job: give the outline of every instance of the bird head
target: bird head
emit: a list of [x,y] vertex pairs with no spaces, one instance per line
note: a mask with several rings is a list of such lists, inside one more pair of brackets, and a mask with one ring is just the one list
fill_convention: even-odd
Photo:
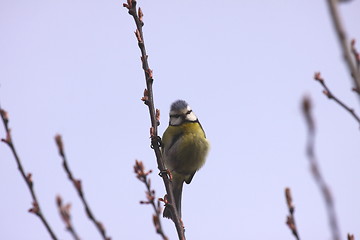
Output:
[[170,116],[169,125],[173,126],[177,126],[180,125],[185,122],[197,122],[198,120],[196,116],[188,104],[183,100],[177,100],[171,105],[170,112]]

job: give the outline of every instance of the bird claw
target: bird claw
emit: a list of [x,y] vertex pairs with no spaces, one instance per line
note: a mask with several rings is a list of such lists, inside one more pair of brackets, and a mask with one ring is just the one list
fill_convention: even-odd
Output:
[[151,146],[150,146],[153,150],[156,145],[158,148],[159,148],[163,146],[163,144],[160,136],[154,136],[153,138],[152,136]]
[[168,176],[170,181],[172,181],[172,176],[171,172],[167,169],[165,170],[161,170],[158,175],[161,177],[165,176],[164,175]]

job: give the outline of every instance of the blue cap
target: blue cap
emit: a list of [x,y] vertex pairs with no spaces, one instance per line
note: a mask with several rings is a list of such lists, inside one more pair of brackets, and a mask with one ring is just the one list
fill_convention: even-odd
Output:
[[186,109],[188,106],[187,102],[183,100],[179,100],[175,101],[174,103],[172,103],[170,111],[178,111],[184,109]]

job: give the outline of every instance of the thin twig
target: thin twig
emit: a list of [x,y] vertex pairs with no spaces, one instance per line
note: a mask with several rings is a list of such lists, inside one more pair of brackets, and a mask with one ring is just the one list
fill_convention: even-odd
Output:
[[322,77],[319,71],[314,75],[314,79],[320,83],[324,89],[323,93],[330,99],[334,100],[337,103],[343,108],[351,114],[360,125],[360,117],[355,113],[354,109],[349,107],[333,94],[327,86],[324,79]]
[[62,200],[63,199],[59,196],[57,196],[56,199],[57,206],[60,214],[61,218],[65,224],[66,228],[73,237],[76,240],[80,240],[80,238],[76,232],[71,220],[71,216],[70,211],[71,206],[72,205],[68,204],[63,205]]
[[307,155],[310,165],[312,174],[315,180],[315,181],[321,192],[325,202],[331,231],[333,240],[340,240],[340,236],[339,229],[336,216],[334,201],[329,188],[324,179],[321,173],[315,153],[315,125],[314,120],[312,114],[312,105],[311,101],[309,97],[304,97],[302,104],[303,113],[305,118],[308,130],[308,134],[306,151]]
[[33,204],[32,202],[33,207],[29,209],[29,212],[33,213],[39,217],[50,235],[53,240],[57,240],[58,239],[54,233],[48,222],[42,212],[40,206],[39,202],[35,193],[34,187],[34,184],[32,180],[32,174],[30,173],[26,174],[13,142],[11,134],[11,131],[8,125],[9,121],[8,115],[6,111],[5,110],[0,108],[0,113],[2,120],[6,133],[6,138],[0,140],[3,142],[9,147],[16,161],[19,170],[23,178],[24,179],[29,190],[32,198]]
[[349,43],[345,30],[343,26],[338,7],[338,0],[327,0],[329,9],[331,16],[332,21],[337,34],[338,39],[341,46],[342,51],[344,59],[346,63],[348,69],[353,80],[354,86],[358,93],[360,93],[360,73],[356,68],[355,64],[352,59],[351,57]]
[[64,147],[61,135],[56,135],[55,138],[56,144],[58,148],[59,154],[61,157],[63,161],[63,165],[65,172],[66,172],[69,179],[73,184],[83,204],[86,213],[88,217],[94,224],[104,240],[110,240],[111,238],[106,235],[106,232],[104,226],[101,222],[96,219],[85,197],[82,187],[81,180],[77,179],[74,178],[72,172],[71,172],[67,162],[67,159],[65,154]]
[[160,219],[161,214],[162,210],[159,199],[158,199],[156,204],[155,202],[155,190],[151,190],[151,182],[149,178],[148,180],[148,176],[152,171],[150,170],[145,172],[145,168],[142,162],[136,160],[136,162],[134,166],[134,171],[138,179],[145,184],[147,191],[146,190],[146,195],[147,201],[140,201],[141,204],[148,204],[152,205],[153,209],[154,209],[155,213],[153,216],[153,222],[157,233],[161,236],[163,240],[168,240],[168,238],[165,234],[162,228],[162,225]]
[[174,203],[175,203],[169,174],[165,167],[162,157],[162,154],[160,149],[161,143],[161,139],[158,135],[158,127],[159,123],[160,113],[157,108],[155,111],[152,85],[154,81],[152,71],[149,67],[148,60],[148,56],[146,53],[142,28],[144,24],[142,20],[143,13],[140,7],[137,12],[136,3],[138,3],[134,0],[127,0],[127,2],[122,5],[127,8],[130,15],[133,16],[137,28],[135,33],[141,53],[141,57],[142,65],[144,71],[146,83],[146,88],[142,99],[147,106],[149,111],[151,123],[150,133],[151,139],[151,146],[154,150],[156,156],[158,168],[160,171],[160,175],[162,178],[166,189],[167,195],[168,200],[167,205],[169,205],[171,210],[174,217],[173,219],[178,235],[179,239],[185,240],[184,228]]
[[292,201],[291,191],[290,188],[286,188],[285,191],[285,196],[289,212],[289,216],[288,214],[286,223],[294,236],[297,240],[301,240],[300,239],[295,221],[294,213],[295,209],[295,208]]

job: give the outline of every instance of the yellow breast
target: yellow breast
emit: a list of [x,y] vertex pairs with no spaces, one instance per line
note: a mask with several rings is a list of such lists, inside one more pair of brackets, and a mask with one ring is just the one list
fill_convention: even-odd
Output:
[[198,122],[187,122],[177,126],[169,126],[165,132],[163,136],[163,146],[162,150],[166,167],[171,171],[186,175],[190,175],[196,172],[205,163],[205,159],[209,148],[209,144],[205,136],[205,134],[201,126]]

